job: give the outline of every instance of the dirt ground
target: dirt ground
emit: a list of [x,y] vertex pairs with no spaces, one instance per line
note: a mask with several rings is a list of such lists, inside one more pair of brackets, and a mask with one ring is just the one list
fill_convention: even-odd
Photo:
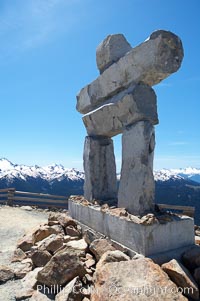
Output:
[[[27,206],[22,207],[18,207],[0,206],[0,265],[5,265],[13,267],[17,264],[11,264],[11,258],[16,247],[16,244],[19,238],[21,238],[24,234],[40,224],[47,221],[49,212],[42,210],[36,210],[31,208]],[[16,290],[20,289],[20,280],[12,280],[0,285],[0,301],[15,301],[14,295]]]

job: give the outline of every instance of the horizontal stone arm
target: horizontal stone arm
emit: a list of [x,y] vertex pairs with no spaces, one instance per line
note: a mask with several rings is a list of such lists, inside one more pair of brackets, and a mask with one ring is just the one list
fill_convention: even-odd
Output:
[[158,123],[157,108],[156,99],[156,95],[154,91],[151,87],[142,84],[138,84],[130,89],[126,90],[112,98],[108,101],[109,103],[83,116],[83,121],[85,125],[87,132],[89,136],[101,136],[112,137],[120,133],[122,133],[125,127],[136,122],[144,120],[148,120],[154,125]]
[[77,97],[77,110],[81,113],[85,114],[101,106],[108,99],[120,91],[127,88],[132,84],[142,82],[150,86],[152,86],[158,83],[179,69],[183,58],[183,49],[181,41],[177,35],[167,31],[160,30],[151,34],[148,40],[128,52],[115,63],[113,64],[107,69],[94,81],[80,91]]

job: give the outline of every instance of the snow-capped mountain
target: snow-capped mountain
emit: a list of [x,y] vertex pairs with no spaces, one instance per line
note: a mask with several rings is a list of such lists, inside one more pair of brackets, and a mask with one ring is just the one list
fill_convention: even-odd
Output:
[[14,187],[18,190],[22,190],[32,192],[43,192],[67,195],[70,194],[78,194],[82,193],[83,187],[84,177],[84,173],[76,169],[72,168],[65,168],[63,165],[53,164],[45,167],[20,165],[14,164],[8,160],[3,157],[0,161],[0,188],[10,187]]
[[188,167],[189,168],[181,169],[162,169],[158,171],[154,171],[154,177],[156,181],[167,181],[171,179],[172,180],[177,180],[186,179],[194,181],[200,183],[200,169],[196,168]]
[[[25,180],[28,178],[40,178],[51,183],[55,181],[62,181],[63,179],[67,179],[73,181],[84,180],[84,172],[78,170],[73,168],[66,168],[62,165],[54,164],[42,167],[36,166],[30,166],[14,164],[8,160],[3,157],[0,161],[0,179],[6,178],[8,182],[12,182],[14,179]],[[188,167],[184,169],[162,169],[158,171],[154,171],[154,175],[155,181],[162,181],[188,179],[200,183],[200,169]],[[120,178],[120,175],[117,175],[118,179]]]
[[[4,158],[0,160],[0,188],[12,187],[22,191],[47,193],[68,196],[74,194],[83,194],[84,172],[71,168],[72,169],[66,168],[61,165],[55,164],[43,167],[35,166],[28,166],[15,164]],[[195,217],[195,222],[200,225],[200,169],[194,168],[188,168],[184,169],[163,169],[154,172],[155,181],[156,183],[155,188],[155,203],[161,203],[188,206],[194,206],[196,214]],[[119,181],[120,175],[116,175]]]
[[4,158],[0,160],[0,179],[5,177],[9,180],[7,181],[12,181],[12,179],[16,178],[24,180],[28,177],[38,178],[39,177],[44,180],[51,182],[55,180],[61,181],[64,178],[71,180],[75,180],[84,179],[84,173],[76,169],[72,168],[71,169],[67,168],[66,168],[62,165],[54,164],[43,167],[40,167],[36,165],[34,166],[19,165],[15,164]]

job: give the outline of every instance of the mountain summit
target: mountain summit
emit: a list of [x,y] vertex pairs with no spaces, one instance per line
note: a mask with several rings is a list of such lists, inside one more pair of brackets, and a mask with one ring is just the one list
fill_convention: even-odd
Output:
[[27,191],[32,192],[38,192],[58,194],[64,195],[75,194],[79,194],[83,192],[84,173],[76,169],[72,168],[66,168],[62,165],[54,164],[42,167],[36,165],[34,166],[30,166],[14,164],[8,160],[3,157],[0,161],[0,188],[10,187],[14,187],[19,190]]
[[188,167],[184,169],[183,168],[177,169],[162,169],[158,171],[154,171],[154,177],[156,181],[166,181],[172,179],[186,179],[194,181],[200,183],[200,169],[196,168]]
[[[62,181],[63,179],[67,179],[73,181],[84,180],[84,172],[78,170],[74,168],[66,168],[60,164],[52,164],[47,166],[41,167],[37,165],[33,166],[22,165],[14,164],[5,158],[0,158],[0,179],[6,178],[11,184],[13,179],[20,179],[24,180],[29,177],[36,178],[40,178],[47,181],[51,183],[56,180],[57,181]],[[184,169],[162,169],[158,171],[154,171],[154,175],[155,181],[169,181],[167,180],[186,179],[191,180],[200,183],[200,169],[196,168],[189,167]]]
[[51,182],[55,180],[62,180],[64,176],[66,179],[73,180],[84,179],[84,173],[76,169],[72,168],[71,169],[67,168],[66,168],[62,165],[54,164],[43,167],[40,167],[36,165],[34,166],[30,166],[14,164],[8,160],[4,158],[0,159],[0,179],[1,179],[5,177],[12,183],[12,179],[18,178],[19,179],[23,179],[23,180],[27,177],[40,178],[48,181]]
[[[30,166],[14,164],[3,157],[0,161],[0,189],[8,187],[12,187],[22,191],[46,193],[68,196],[77,194],[78,195],[83,194],[84,172],[78,170],[73,168],[70,169],[58,164],[52,164],[44,167],[36,166]],[[194,206],[196,209],[196,222],[200,225],[200,169],[189,167],[185,169],[163,169],[154,172],[154,176],[156,184],[156,188],[155,199],[156,203],[161,203],[188,206]],[[118,179],[121,177],[118,174]]]

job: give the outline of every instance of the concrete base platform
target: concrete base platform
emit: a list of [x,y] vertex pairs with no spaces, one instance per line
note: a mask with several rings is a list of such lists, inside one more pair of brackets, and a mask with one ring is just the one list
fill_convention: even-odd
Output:
[[69,200],[69,214],[75,219],[81,223],[101,233],[111,239],[138,253],[148,257],[155,258],[155,260],[160,257],[160,261],[166,261],[161,257],[166,258],[166,252],[173,252],[170,254],[176,254],[176,250],[194,245],[194,219],[186,216],[178,216],[174,215],[170,216],[170,220],[163,223],[156,222],[151,224],[145,224],[131,220],[126,217],[120,217],[101,210],[101,207],[89,205],[90,206],[85,206],[80,203]]
[[170,250],[169,251],[156,254],[149,256],[154,262],[160,265],[162,265],[164,263],[168,262],[172,259],[176,259],[176,260],[180,261],[182,260],[182,256],[184,252],[185,252],[193,247],[199,247],[195,245],[191,245],[189,246],[181,247],[176,249]]

